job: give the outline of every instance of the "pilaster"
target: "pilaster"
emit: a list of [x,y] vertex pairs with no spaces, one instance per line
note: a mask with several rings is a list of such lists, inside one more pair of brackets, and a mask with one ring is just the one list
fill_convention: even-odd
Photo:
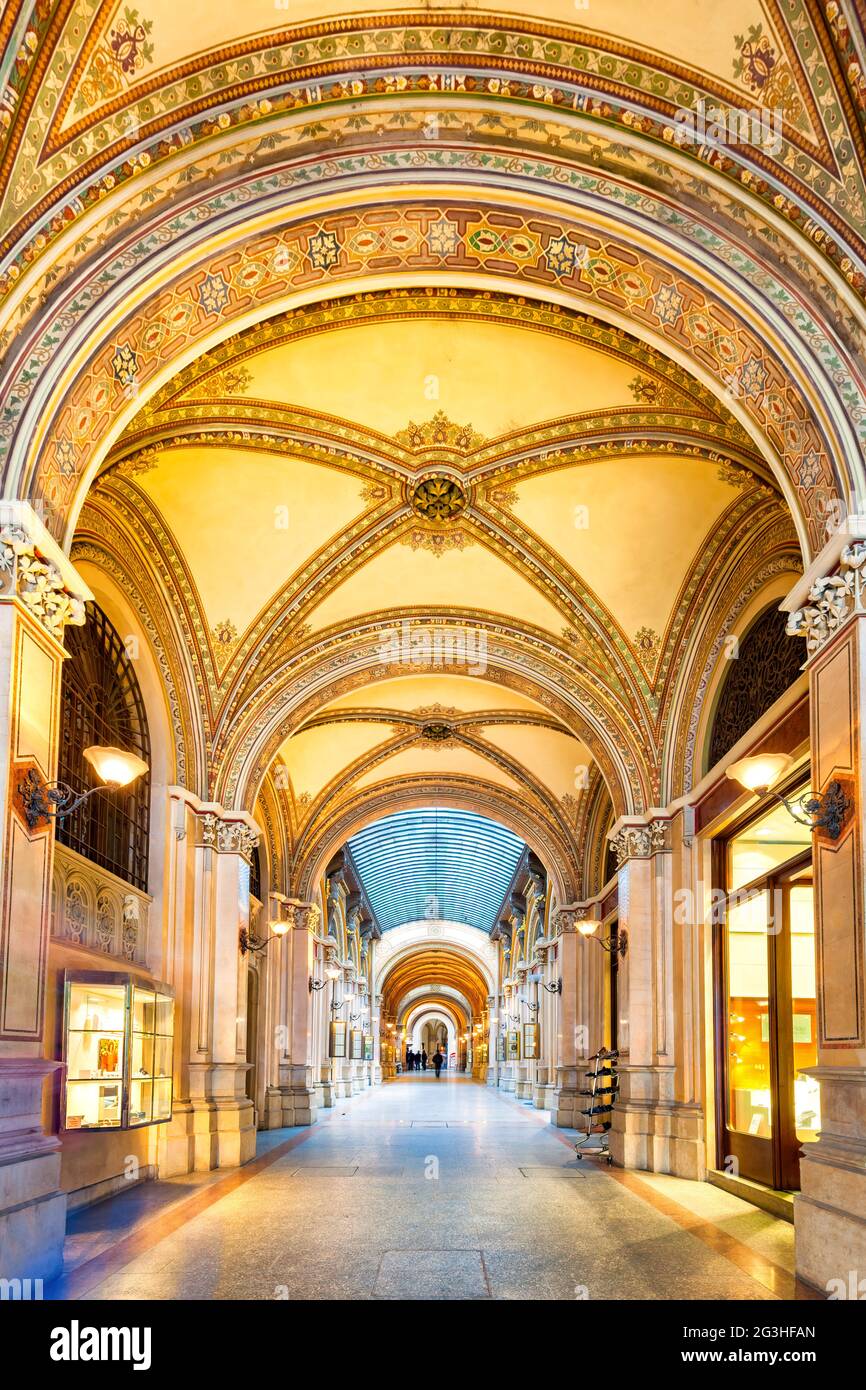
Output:
[[812,586],[798,585],[784,605],[790,613],[788,634],[805,637],[810,685],[812,791],[823,794],[831,782],[838,782],[854,805],[835,841],[819,830],[813,840],[817,967],[818,1062],[808,1073],[820,1082],[821,1127],[818,1140],[803,1146],[800,1165],[801,1191],[795,1198],[796,1268],[800,1277],[823,1291],[834,1278],[847,1281],[852,1270],[861,1279],[866,1268],[866,915],[864,911],[864,786],[866,766],[862,733],[866,695],[866,544],[836,537],[808,576]]
[[258,835],[257,826],[245,812],[230,812],[216,804],[200,802],[188,794],[177,792],[175,797],[185,802],[186,814],[183,829],[185,870],[191,878],[188,901],[192,909],[190,1024],[188,1044],[188,1100],[181,1095],[173,1111],[173,1135],[168,1137],[163,1173],[185,1170],[173,1167],[189,1158],[195,1171],[242,1165],[255,1155],[255,1107],[245,1094],[247,1069],[246,1040],[247,963],[239,948],[240,933],[249,930],[249,860]]
[[316,1092],[313,1058],[313,1021],[314,1003],[311,982],[315,980],[316,934],[321,914],[318,904],[291,899],[286,903],[285,914],[291,928],[283,939],[283,949],[286,1015],[282,1022],[286,1045],[280,1064],[281,1123],[285,1127],[311,1125],[321,1099]]
[[582,1122],[580,1111],[586,1102],[579,1094],[582,1083],[582,1072],[586,1049],[585,1037],[586,1027],[580,1016],[578,986],[578,922],[586,917],[586,908],[581,904],[572,903],[559,908],[554,923],[563,990],[558,998],[556,1082],[552,1100],[553,1122],[558,1127],[575,1128]]
[[674,930],[675,857],[680,874],[682,856],[673,854],[682,839],[681,816],[655,812],[641,818],[622,818],[611,836],[618,863],[619,936],[627,942],[627,954],[620,960],[618,984],[619,1014],[618,1025],[620,1094],[611,1116],[610,1149],[616,1164],[692,1178],[704,1176],[703,1135],[700,1107],[677,1092],[677,1030],[688,1007],[677,986],[680,945]]
[[27,820],[23,790],[32,778],[47,783],[56,777],[63,638],[67,624],[82,625],[90,592],[28,503],[0,501],[0,824],[3,874],[0,889],[0,1277],[51,1278],[60,1271],[65,1230],[66,1197],[60,1190],[60,1140],[43,1131],[42,1096],[45,1081],[56,1072],[60,1063],[44,1060],[44,1011],[54,834],[48,817],[32,826]]

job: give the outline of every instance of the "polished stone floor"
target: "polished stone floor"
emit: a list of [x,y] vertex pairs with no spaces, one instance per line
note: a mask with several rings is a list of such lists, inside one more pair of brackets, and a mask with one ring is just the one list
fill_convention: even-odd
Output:
[[550,1127],[547,1116],[464,1077],[405,1076],[338,1105],[311,1128],[261,1134],[257,1159],[242,1170],[193,1175],[143,1186],[71,1217],[64,1278],[48,1296],[87,1299],[733,1299],[806,1297],[793,1276],[793,1227],[709,1185],[600,1166],[596,1160],[575,1161],[571,1134]]

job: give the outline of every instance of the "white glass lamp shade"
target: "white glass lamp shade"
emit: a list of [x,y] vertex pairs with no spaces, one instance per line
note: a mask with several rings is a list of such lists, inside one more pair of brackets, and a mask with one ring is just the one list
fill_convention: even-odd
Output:
[[325,972],[326,977],[332,980],[336,980],[340,974],[340,967],[334,963],[329,963],[325,968]]
[[287,919],[279,918],[271,919],[270,926],[271,933],[276,936],[283,936],[288,932],[290,923]]
[[94,745],[85,749],[83,755],[94,769],[98,777],[106,784],[116,786],[126,786],[148,771],[148,764],[143,759],[118,747]]
[[788,754],[763,754],[743,758],[730,765],[726,770],[726,776],[732,780],[739,782],[747,791],[756,792],[764,791],[773,786],[792,764],[793,760]]
[[587,937],[595,934],[601,923],[595,919],[586,919],[577,923],[577,929],[581,935]]

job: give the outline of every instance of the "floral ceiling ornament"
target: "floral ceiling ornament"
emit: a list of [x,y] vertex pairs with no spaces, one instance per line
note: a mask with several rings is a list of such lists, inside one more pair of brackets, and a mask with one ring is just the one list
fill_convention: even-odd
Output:
[[215,624],[211,630],[211,639],[217,651],[227,656],[231,654],[238,645],[239,635],[236,627],[230,620],[226,619]]
[[134,74],[153,59],[154,49],[149,37],[153,29],[153,21],[141,17],[137,9],[125,6],[122,14],[118,14],[107,36],[103,37],[95,47],[88,71],[79,89],[75,102],[76,112],[88,111],[121,94],[130,84]]
[[430,421],[419,425],[411,421],[406,429],[399,431],[395,436],[396,440],[415,452],[431,448],[450,448],[461,454],[467,454],[480,448],[486,441],[484,436],[474,430],[471,424],[457,425],[450,421],[443,411],[438,411]]
[[412,507],[416,514],[426,521],[436,523],[446,523],[452,521],[464,512],[468,504],[467,492],[460,482],[446,474],[432,474],[423,478],[413,487],[410,499]]
[[634,645],[644,666],[653,669],[657,663],[661,648],[661,639],[658,633],[649,627],[643,626],[636,633],[634,639]]
[[451,550],[462,550],[473,543],[472,539],[461,529],[438,530],[419,526],[413,528],[401,537],[401,544],[410,546],[413,551],[425,550],[438,557]]
[[779,56],[768,35],[764,34],[762,23],[750,26],[746,34],[735,36],[734,41],[738,51],[733,63],[733,76],[743,79],[745,85],[755,96],[759,96],[766,107],[780,107],[786,121],[792,124],[800,124],[804,116],[803,104],[797,91],[795,79],[787,62]]
[[720,462],[717,472],[718,479],[732,487],[743,489],[755,487],[761,497],[770,498],[773,494],[773,490],[748,469],[728,459],[724,459]]

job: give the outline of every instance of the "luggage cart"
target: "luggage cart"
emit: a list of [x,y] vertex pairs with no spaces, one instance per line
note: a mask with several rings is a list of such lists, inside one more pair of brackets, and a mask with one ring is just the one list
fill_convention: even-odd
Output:
[[[590,1106],[581,1112],[586,1118],[586,1132],[575,1144],[576,1157],[581,1160],[585,1155],[606,1157],[608,1165],[612,1165],[613,1160],[609,1150],[608,1132],[611,1126],[610,1118],[598,1119],[612,1113],[619,1085],[616,1069],[616,1063],[619,1053],[615,1050],[602,1049],[588,1060],[594,1062],[594,1069],[584,1074],[590,1081],[590,1088],[581,1090],[579,1094],[590,1098]],[[597,1104],[602,1097],[607,1098]]]

